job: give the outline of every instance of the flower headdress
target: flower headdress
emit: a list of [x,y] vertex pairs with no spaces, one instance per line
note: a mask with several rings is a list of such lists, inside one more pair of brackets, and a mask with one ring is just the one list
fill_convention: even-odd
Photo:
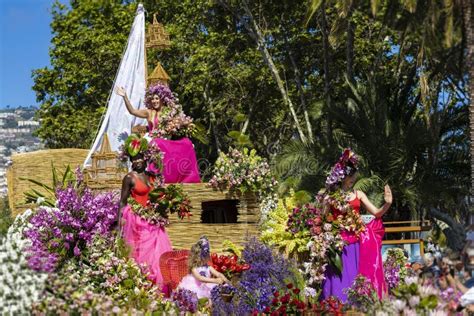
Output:
[[201,259],[205,259],[209,257],[210,255],[210,246],[208,238],[204,235],[202,236],[201,236],[198,242],[199,245],[201,250],[200,255]]
[[122,147],[121,148],[121,160],[125,160],[129,157],[131,158],[136,156],[140,153],[145,154],[148,148],[148,142],[146,138],[144,138],[137,134],[131,134],[126,138]]
[[343,152],[337,163],[333,167],[331,171],[326,180],[326,187],[331,188],[341,183],[344,178],[358,170],[357,166],[358,164],[358,157],[350,148],[346,148]]
[[161,174],[163,154],[157,145],[153,142],[149,143],[146,138],[142,137],[137,134],[132,134],[126,138],[123,145],[120,147],[119,152],[118,159],[123,162],[127,162],[129,158],[135,157],[139,154],[143,154],[144,158],[146,162],[147,166],[145,171],[152,175],[157,176]]
[[170,107],[175,105],[177,103],[177,99],[168,86],[164,84],[158,83],[158,84],[150,86],[147,90],[145,96],[145,105],[149,108],[151,108],[151,101],[154,95],[158,95],[161,100],[165,105]]

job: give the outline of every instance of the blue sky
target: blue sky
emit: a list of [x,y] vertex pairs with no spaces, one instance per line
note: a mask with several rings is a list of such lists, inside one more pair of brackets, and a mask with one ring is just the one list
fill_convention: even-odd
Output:
[[5,108],[8,104],[12,107],[22,106],[37,105],[35,93],[32,89],[33,81],[31,77],[32,70],[50,65],[48,51],[52,35],[50,29],[51,16],[50,11],[53,0],[0,0],[0,108]]

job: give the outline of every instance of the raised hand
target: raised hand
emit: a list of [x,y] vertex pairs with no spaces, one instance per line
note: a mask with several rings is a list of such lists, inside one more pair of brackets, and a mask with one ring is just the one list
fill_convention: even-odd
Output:
[[124,88],[122,87],[117,87],[116,89],[116,93],[120,96],[124,97],[126,96],[126,92]]
[[393,201],[392,192],[389,186],[390,185],[385,185],[384,190],[384,199],[387,204],[392,204]]

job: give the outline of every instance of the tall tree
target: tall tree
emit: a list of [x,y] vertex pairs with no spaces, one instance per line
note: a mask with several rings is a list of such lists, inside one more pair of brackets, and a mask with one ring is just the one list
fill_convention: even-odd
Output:
[[90,148],[101,117],[104,112],[108,97],[126,42],[133,18],[136,5],[123,5],[121,0],[107,1],[97,1],[73,0],[69,7],[58,2],[54,3],[52,10],[52,19],[51,28],[53,36],[50,51],[50,60],[51,66],[39,69],[33,71],[34,87],[40,106],[36,116],[41,120],[41,127],[35,132],[44,141],[47,147],[54,148],[71,147]]

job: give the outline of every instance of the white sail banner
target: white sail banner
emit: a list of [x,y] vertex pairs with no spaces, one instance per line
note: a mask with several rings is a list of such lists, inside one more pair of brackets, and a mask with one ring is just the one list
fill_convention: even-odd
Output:
[[115,93],[115,87],[124,87],[132,105],[137,109],[145,108],[144,100],[146,84],[145,77],[145,63],[144,59],[145,45],[145,11],[143,5],[139,4],[128,40],[127,47],[123,56],[113,85],[110,92],[107,106],[107,110],[92,146],[84,163],[84,166],[91,166],[91,155],[100,149],[104,135],[107,134],[111,147],[111,151],[117,151],[124,140],[119,140],[119,135],[124,132],[130,134],[132,126],[146,124],[146,120],[135,117],[127,111],[123,98]]

